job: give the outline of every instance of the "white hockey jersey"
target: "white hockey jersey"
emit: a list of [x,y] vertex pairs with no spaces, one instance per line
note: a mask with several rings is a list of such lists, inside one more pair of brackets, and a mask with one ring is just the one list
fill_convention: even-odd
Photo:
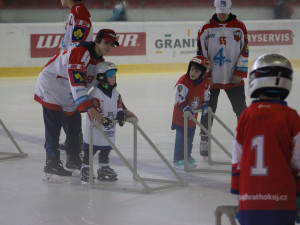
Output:
[[67,50],[70,46],[74,45],[76,46],[79,42],[86,41],[93,41],[93,30],[92,26],[90,13],[82,3],[77,3],[79,4],[75,4],[72,8],[65,26],[65,30],[62,41],[61,46],[61,50]]
[[[94,88],[92,92],[88,95],[92,101],[94,106],[103,116],[108,118],[112,121],[116,119],[118,112],[123,110],[124,105],[121,96],[115,87],[112,91],[111,97],[107,96],[103,91],[98,88]],[[105,138],[98,129],[94,128],[93,131],[93,145],[95,150],[98,147],[103,147],[110,146]],[[116,125],[112,124],[106,127],[101,124],[101,128],[112,142],[115,143],[115,135]],[[86,118],[86,124],[84,140],[85,144],[89,144],[90,140],[90,134],[89,129],[91,121],[87,113]]]
[[230,82],[233,76],[239,76],[243,78],[247,78],[248,68],[248,44],[247,31],[244,23],[236,19],[236,16],[230,14],[230,18],[228,22],[218,22],[215,15],[210,20],[205,22],[199,30],[198,33],[197,44],[198,46],[197,55],[202,55],[208,58],[210,62],[210,74],[213,82],[212,89],[216,88],[225,89],[245,84],[243,80],[240,84],[233,84]]
[[98,62],[104,61],[103,57],[95,58],[86,47],[80,46],[82,47],[72,47],[68,50],[63,51],[53,57],[40,72],[36,85],[34,99],[47,108],[54,110],[63,111],[65,115],[72,115],[77,109],[81,112],[86,110],[86,108],[93,106],[93,105],[88,95],[88,90],[97,84],[95,77],[94,68]]

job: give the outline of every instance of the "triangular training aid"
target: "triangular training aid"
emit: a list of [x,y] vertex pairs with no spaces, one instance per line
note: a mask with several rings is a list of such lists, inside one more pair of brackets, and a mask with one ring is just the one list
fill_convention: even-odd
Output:
[[0,123],[2,127],[10,139],[11,141],[17,149],[19,153],[2,152],[0,152],[0,155],[6,155],[2,157],[0,157],[0,160],[2,160],[14,158],[19,158],[17,157],[23,158],[28,156],[28,154],[24,153],[16,142],[13,137],[10,133],[8,129],[7,129],[5,125],[2,121],[0,118]]
[[[212,156],[211,155],[212,151],[211,144],[211,140],[213,140],[224,152],[231,160],[232,156],[232,155],[229,149],[228,151],[217,138],[213,135],[211,130],[212,124],[212,117],[221,124],[232,137],[234,137],[234,132],[218,117],[213,113],[211,107],[208,107],[208,129],[207,129],[188,111],[184,112],[184,166],[184,170],[187,172],[202,172],[223,173],[230,173],[231,171],[231,162],[220,162],[212,160]],[[209,147],[208,152],[208,156],[207,161],[209,165],[223,165],[228,166],[228,169],[214,169],[206,168],[208,169],[202,168],[204,169],[198,168],[188,168],[187,162],[188,154],[188,121],[189,119],[194,121],[196,124],[198,126],[205,132],[208,137],[208,145]],[[195,114],[201,112],[201,110],[195,110]]]
[[[141,189],[126,187],[116,187],[116,185],[111,185],[95,184],[93,179],[89,179],[90,187],[96,187],[102,189],[114,190],[133,191],[140,191],[144,193],[150,193],[154,191],[164,190],[165,189],[174,188],[180,186],[186,186],[189,184],[182,179],[174,169],[163,155],[153,143],[150,139],[140,127],[137,123],[137,118],[128,118],[127,121],[133,125],[134,129],[134,153],[133,166],[129,163],[127,159],[122,155],[118,148],[114,145],[101,128],[99,123],[93,121],[90,125],[89,163],[90,167],[89,174],[89,178],[93,177],[93,128],[96,127],[101,133],[105,138],[116,153],[129,169],[133,175],[133,179],[137,181],[141,184],[143,188]],[[172,173],[178,180],[169,180],[161,179],[145,178],[140,176],[137,169],[137,132],[139,132],[150,145],[156,153],[169,169]],[[150,187],[146,182],[150,182],[160,184],[160,186]]]

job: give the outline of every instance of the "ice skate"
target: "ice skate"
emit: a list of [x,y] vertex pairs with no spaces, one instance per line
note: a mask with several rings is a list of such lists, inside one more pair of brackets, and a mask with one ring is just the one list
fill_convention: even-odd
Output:
[[102,166],[102,168],[97,170],[97,175],[98,173],[97,179],[101,181],[116,181],[118,180],[117,175],[117,174],[113,169],[109,167],[109,165],[105,166]]
[[66,168],[68,168],[70,172],[71,171],[73,176],[79,176],[80,174],[81,166],[82,162],[79,156],[73,157],[75,156],[67,155]]
[[73,175],[72,174],[70,171],[64,169],[62,161],[58,160],[50,159],[48,159],[44,167],[44,173],[43,180],[47,182],[60,183],[65,183],[70,182],[70,181],[69,177]]
[[192,157],[190,157],[192,156],[188,157],[188,163],[191,164],[195,164],[196,160]]
[[200,155],[204,157],[208,157],[208,142],[206,141],[201,141],[200,144]]
[[[89,181],[89,167],[90,169],[89,165],[87,165],[83,163],[82,164],[80,172],[80,178],[83,184],[84,183],[88,183]],[[93,179],[95,178],[93,175]]]
[[[174,160],[173,165],[173,167],[177,169],[180,169],[184,170],[184,160]],[[189,157],[187,163],[188,163],[187,166],[189,168],[194,168],[198,165],[195,164],[195,159],[191,157]]]

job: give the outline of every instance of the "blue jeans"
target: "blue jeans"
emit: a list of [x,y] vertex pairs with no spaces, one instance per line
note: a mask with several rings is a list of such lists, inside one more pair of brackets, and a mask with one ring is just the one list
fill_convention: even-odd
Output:
[[[174,161],[177,160],[183,160],[184,158],[184,131],[180,129],[176,129],[175,145],[174,150]],[[191,128],[189,129],[188,130],[188,157],[191,157],[192,149],[193,145],[193,141],[195,133],[196,128]]]

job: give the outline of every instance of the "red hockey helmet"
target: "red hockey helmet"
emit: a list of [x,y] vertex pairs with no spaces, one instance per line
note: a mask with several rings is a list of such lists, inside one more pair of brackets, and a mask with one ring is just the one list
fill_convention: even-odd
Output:
[[209,72],[210,68],[210,63],[208,59],[206,57],[202,56],[197,56],[193,57],[190,61],[187,73],[188,76],[192,65],[196,65],[201,71],[201,76],[200,74],[199,79],[202,79],[205,73]]

